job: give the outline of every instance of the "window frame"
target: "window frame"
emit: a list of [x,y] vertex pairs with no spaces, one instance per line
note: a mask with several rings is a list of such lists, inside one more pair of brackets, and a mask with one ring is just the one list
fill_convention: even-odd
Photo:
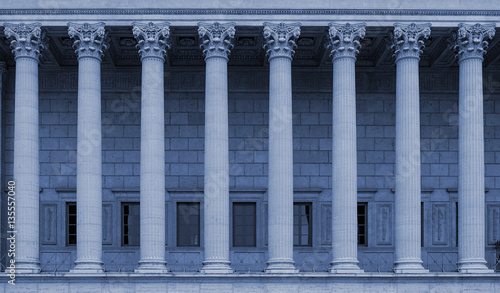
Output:
[[[120,228],[121,226],[121,231],[120,235],[121,239],[121,246],[124,247],[136,247],[140,246],[140,202],[124,201],[121,204],[120,209],[121,223]],[[133,205],[137,205],[137,206],[139,210],[139,222],[138,226],[139,231],[138,232],[139,236],[139,240],[138,244],[130,244],[130,240],[128,241],[129,243],[125,244],[125,221],[124,216],[125,218],[125,213],[124,209],[126,205],[130,206]],[[130,234],[130,229],[128,229],[127,238]],[[128,215],[129,217],[130,215],[130,209]],[[131,224],[127,224],[128,227]]]
[[[66,212],[65,216],[66,220],[65,229],[66,227],[65,240],[66,246],[76,246],[77,242],[77,203],[73,201],[67,201],[66,203],[65,201],[66,207]],[[70,215],[70,208],[71,204],[75,206],[75,213]],[[75,217],[75,222],[74,224],[70,224],[70,216],[72,215],[76,216]],[[70,226],[74,226],[75,228],[75,233],[70,233]],[[75,240],[75,243],[70,243],[70,236],[74,236]]]
[[[201,227],[202,211],[202,203],[198,201],[179,201],[175,202],[175,216],[176,226],[175,224],[176,229],[175,238],[176,236],[175,243],[175,247],[182,248],[200,248],[201,246],[202,231]],[[180,245],[179,242],[180,236],[179,238],[179,233],[181,230],[179,224],[180,224],[179,217],[180,216],[179,209],[179,205],[183,205],[182,204],[190,205],[194,205],[198,206],[198,221],[197,225],[198,235],[198,244],[196,245]]]
[[[368,202],[357,202],[357,245],[360,246],[367,247],[368,245]],[[364,218],[364,222],[361,224],[359,220],[360,215],[359,210],[360,205],[364,207],[364,215],[363,213]],[[364,226],[364,233],[360,234],[359,230],[360,226]],[[360,237],[364,237],[364,242],[360,244]]]
[[421,217],[420,221],[421,227],[421,246],[422,248],[425,247],[424,237],[425,233],[425,220],[424,222],[425,216],[425,206],[423,200],[421,203],[421,209],[420,213]]
[[[293,207],[298,206],[308,206],[309,208],[309,220],[308,224],[307,233],[308,239],[307,244],[303,244],[301,243],[302,235],[302,225],[300,225],[300,223],[297,225],[299,230],[298,236],[299,244],[295,244],[294,240],[293,246],[296,247],[312,247],[313,245],[313,236],[313,203],[308,201],[303,201],[305,202],[295,202],[293,203]],[[295,229],[295,207],[293,210],[293,216],[294,220],[293,223],[294,231]],[[295,231],[293,233],[293,237],[295,240]],[[307,215],[307,214],[303,215],[299,215],[299,217]]]
[[[257,214],[257,202],[253,201],[237,201],[233,202],[232,203],[232,247],[237,248],[253,248],[257,247]],[[254,216],[253,226],[254,232],[253,245],[235,245],[235,240],[236,232],[235,234],[236,223],[235,219],[236,215],[235,210],[235,205],[253,206],[254,208],[254,212],[253,216]],[[247,225],[242,225],[245,226],[249,226]]]

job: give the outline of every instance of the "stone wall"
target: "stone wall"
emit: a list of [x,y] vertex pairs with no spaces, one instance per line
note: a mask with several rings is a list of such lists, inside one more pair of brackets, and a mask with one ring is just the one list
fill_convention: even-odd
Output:
[[[421,70],[421,103],[422,197],[424,212],[424,245],[422,257],[426,266],[433,271],[456,270],[456,214],[458,163],[458,69],[451,68],[446,71]],[[395,67],[384,70],[373,70],[362,68],[357,71],[357,128],[359,201],[368,203],[368,244],[360,248],[359,261],[366,271],[392,271],[394,245],[394,205]],[[75,246],[66,246],[65,202],[75,202],[76,174],[77,69],[40,70],[40,126],[41,250],[42,270],[68,271],[75,258]],[[327,269],[331,256],[331,130],[331,69],[301,69],[294,70],[293,83],[294,185],[296,201],[310,201],[313,205],[313,247],[295,249],[295,260],[302,271],[321,271]],[[120,232],[120,202],[139,201],[140,121],[140,68],[117,71],[104,68],[102,78],[103,159],[104,259],[108,270],[132,270],[137,264],[139,247],[121,247]],[[258,271],[264,268],[267,250],[267,221],[268,73],[265,69],[253,69],[229,67],[229,136],[230,186],[232,200],[258,202],[257,247],[253,249],[231,249],[231,258],[236,269],[242,271]],[[167,68],[165,103],[166,188],[167,192],[167,246],[169,269],[195,271],[201,266],[203,248],[180,249],[175,246],[175,201],[202,200],[204,161],[204,68],[187,71]],[[486,187],[487,191],[487,260],[493,265],[493,242],[500,237],[500,84],[493,71],[485,71],[484,86]],[[13,164],[13,71],[9,71],[4,102],[4,182],[11,179]]]

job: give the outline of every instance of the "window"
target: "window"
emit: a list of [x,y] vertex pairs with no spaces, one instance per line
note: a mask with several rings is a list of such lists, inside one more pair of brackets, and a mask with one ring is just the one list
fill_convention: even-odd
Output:
[[358,203],[357,207],[358,221],[358,245],[367,245],[367,221],[366,223],[367,217],[367,203]]
[[456,211],[455,216],[456,214],[455,221],[455,234],[456,232],[455,246],[458,247],[459,243],[459,214],[458,216],[459,211],[459,207],[458,202],[455,202],[455,207]]
[[293,235],[294,239],[293,241],[295,246],[312,246],[312,216],[311,212],[312,208],[312,203],[294,203],[293,208],[293,214],[294,218],[293,223]]
[[424,224],[424,204],[425,203],[421,202],[421,247],[424,247],[424,231],[425,233]]
[[239,202],[237,203],[233,203],[233,246],[239,246],[256,247],[256,203],[243,203]]
[[178,202],[177,205],[177,246],[200,246],[200,203],[182,203]]
[[140,207],[139,203],[122,203],[122,246],[136,246],[140,245]]
[[66,205],[66,218],[67,216],[66,223],[67,223],[66,230],[66,244],[69,245],[76,245],[77,241],[77,219],[76,221],[77,214],[77,210],[76,203],[74,202],[67,202]]

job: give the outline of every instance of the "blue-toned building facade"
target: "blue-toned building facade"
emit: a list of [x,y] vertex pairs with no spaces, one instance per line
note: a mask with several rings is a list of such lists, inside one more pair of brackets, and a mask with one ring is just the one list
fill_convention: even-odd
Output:
[[[75,9],[48,1],[20,11],[14,4],[0,10],[1,114],[1,179],[4,195],[0,204],[2,269],[9,272],[9,181],[16,181],[16,211],[20,209],[16,222],[30,232],[18,239],[19,265],[15,286],[9,285],[6,273],[0,292],[209,292],[213,291],[274,292],[335,292],[379,291],[458,292],[474,288],[484,292],[499,292],[500,189],[500,39],[494,25],[500,18],[500,10],[491,10],[487,3],[475,12],[458,6],[452,10],[403,2],[393,7],[376,1],[369,6],[333,7],[318,0],[284,9],[269,3],[225,3],[196,8],[193,3],[156,9],[138,8],[127,2],[126,9],[113,9],[94,2]],[[30,42],[22,43],[22,33],[28,33]],[[25,49],[41,50],[39,56]]]

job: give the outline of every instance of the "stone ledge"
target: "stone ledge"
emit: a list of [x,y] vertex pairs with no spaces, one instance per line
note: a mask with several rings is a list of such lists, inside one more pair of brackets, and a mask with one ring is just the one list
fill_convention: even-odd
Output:
[[52,276],[45,274],[25,276],[17,276],[16,281],[16,286],[9,285],[6,277],[1,277],[0,281],[4,281],[4,285],[0,285],[0,293],[6,292],[29,293],[37,292],[80,293],[117,292],[121,293],[146,292],[213,292],[217,293],[272,292],[311,292],[374,292],[378,293],[397,292],[471,292],[495,292],[500,293],[500,274],[466,276],[458,273],[448,274],[399,275],[378,273],[374,274],[362,274],[354,276],[331,275],[327,273],[319,274],[300,274],[291,276],[262,274],[252,275],[245,274],[226,276],[220,276],[193,274],[180,274],[151,276],[142,274],[116,274],[106,273],[99,277],[95,275],[76,277]]
[[[441,273],[408,273],[404,274],[388,273],[368,273],[366,272],[354,274],[333,274],[325,272],[319,273],[295,273],[287,274],[251,273],[241,273],[223,274],[217,275],[200,273],[176,272],[154,274],[142,273],[116,273],[112,272],[100,273],[47,273],[42,273],[36,274],[17,274],[16,276],[20,277],[24,280],[28,280],[44,279],[44,281],[90,278],[103,279],[113,278],[117,280],[121,278],[151,278],[151,279],[168,277],[170,279],[202,279],[221,278],[228,279],[235,278],[239,279],[243,278],[254,279],[273,279],[273,278],[293,280],[294,279],[329,279],[333,278],[338,279],[378,279],[382,278],[387,279],[410,279],[430,281],[429,279],[434,279],[437,281],[443,279],[459,279],[463,280],[470,279],[494,279],[500,281],[500,273],[487,273],[467,274],[455,272]],[[0,276],[0,282],[9,278],[5,273]]]

